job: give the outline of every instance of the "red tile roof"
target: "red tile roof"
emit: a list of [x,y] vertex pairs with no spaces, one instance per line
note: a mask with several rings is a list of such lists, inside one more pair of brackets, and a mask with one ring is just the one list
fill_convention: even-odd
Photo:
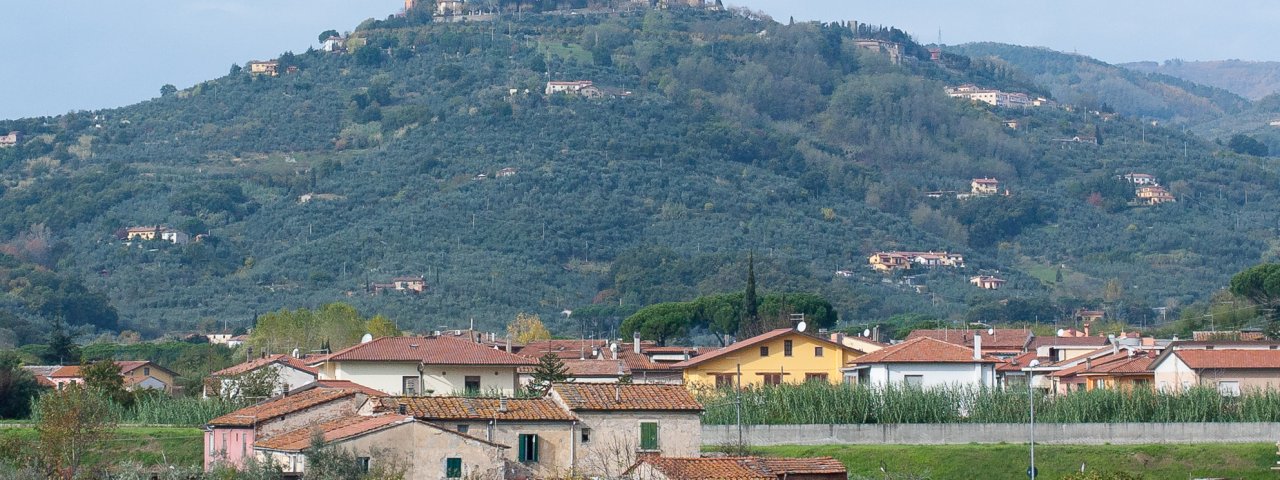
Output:
[[207,423],[212,426],[241,427],[251,427],[261,422],[336,401],[342,400],[357,394],[355,390],[337,389],[313,389],[298,394],[279,397],[220,416]]
[[1224,350],[1214,349],[1212,350],[1177,350],[1172,353],[1176,356],[1190,368],[1195,369],[1280,369],[1280,350]]
[[830,457],[792,458],[758,457],[757,461],[763,464],[766,469],[781,479],[793,475],[847,474],[847,469],[840,461]]
[[[1028,346],[1028,349],[1035,349],[1041,346],[1084,347],[1101,347],[1108,344],[1108,339],[1105,337],[1035,337]],[[984,348],[986,345],[986,340],[984,337]]]
[[[174,372],[159,366],[149,361],[115,361],[114,363],[121,368],[121,374],[125,375],[146,365],[165,371],[176,376]],[[82,377],[81,366],[63,366],[52,372],[49,376],[51,378],[78,378]]]
[[1016,356],[1005,361],[997,365],[996,370],[999,372],[1022,371],[1022,369],[1027,367],[1031,361],[1039,359],[1042,365],[1049,363],[1046,358],[1040,358],[1035,351],[1029,351]]
[[825,338],[810,336],[790,328],[782,328],[770,331],[760,335],[736,342],[726,347],[704,353],[688,360],[670,365],[674,368],[686,368],[745,349],[764,342],[789,335],[801,335],[818,342],[830,345],[843,351],[856,351],[856,350]]
[[1112,376],[1131,375],[1148,375],[1153,374],[1151,367],[1156,356],[1150,352],[1144,351],[1136,351],[1130,356],[1128,351],[1122,351],[1115,356],[1119,357],[1099,365],[1096,361],[1092,367],[1079,374],[1084,375],[1108,375]]
[[928,337],[921,336],[859,357],[851,362],[858,365],[880,363],[1000,363],[998,359],[985,355],[979,360],[974,360],[972,347],[966,347]]
[[616,411],[620,410],[639,411],[700,411],[704,408],[683,385],[558,383],[552,385],[552,391],[573,411]]
[[505,398],[506,410],[502,413],[499,398],[484,397],[383,397],[378,400],[374,411],[385,412],[398,412],[399,404],[405,404],[406,413],[425,420],[491,420],[496,419],[500,421],[572,421],[578,419],[571,412],[567,411],[550,398]]
[[309,447],[313,437],[316,433],[322,433],[325,444],[331,442],[369,433],[385,428],[415,421],[412,416],[388,415],[367,417],[354,415],[346,417],[301,428],[258,440],[253,445],[258,448],[287,451],[300,451]]
[[386,396],[387,393],[354,382],[349,380],[317,380],[308,384],[299,387],[293,390],[294,393],[316,388],[339,389],[354,390],[372,397],[379,397]]
[[686,457],[661,457],[651,456],[642,458],[634,465],[627,470],[626,474],[631,474],[641,464],[647,464],[659,471],[669,480],[776,480],[793,476],[814,475],[847,475],[847,470],[842,463],[831,457],[799,458],[735,457],[690,458]]
[[972,347],[974,335],[980,335],[982,339],[982,349],[1012,349],[1021,351],[1031,336],[1032,332],[1026,329],[994,329],[994,335],[989,335],[986,330],[929,329],[913,330],[908,336],[907,340],[923,337],[928,337],[954,344]]
[[567,373],[569,377],[618,377],[620,369],[622,375],[629,375],[632,373],[623,360],[591,359],[582,360],[574,358],[562,360],[567,369]]
[[318,373],[317,369],[307,365],[304,361],[285,354],[277,354],[251,360],[211,373],[210,376],[219,377],[239,375],[273,363],[279,363],[314,375]]
[[327,361],[339,362],[344,361],[409,361],[440,365],[537,365],[534,360],[458,338],[442,336],[438,337],[383,337],[336,352]]

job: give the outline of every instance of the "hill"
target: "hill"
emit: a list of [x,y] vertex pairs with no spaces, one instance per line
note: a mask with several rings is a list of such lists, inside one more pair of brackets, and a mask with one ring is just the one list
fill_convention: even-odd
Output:
[[[1053,109],[1008,110],[980,107],[945,96],[944,86],[969,83],[1035,93],[1043,90],[1034,74],[988,59],[949,54],[939,61],[894,28],[861,29],[857,35],[901,44],[901,58],[870,50],[845,25],[806,23],[783,25],[753,14],[672,8],[604,14],[502,16],[495,22],[432,23],[418,14],[365,22],[347,40],[347,53],[284,53],[278,60],[279,76],[256,75],[238,66],[222,77],[125,108],[0,122],[0,130],[24,132],[20,145],[0,150],[0,238],[14,239],[40,224],[57,240],[48,264],[108,297],[120,314],[119,326],[154,334],[217,325],[248,326],[257,313],[339,300],[396,319],[404,328],[500,327],[521,311],[538,313],[566,332],[565,308],[593,335],[611,335],[621,318],[644,304],[743,289],[747,251],[757,252],[756,272],[762,291],[814,291],[833,301],[845,325],[879,322],[902,312],[984,322],[1061,320],[1078,306],[1105,305],[1116,317],[1136,323],[1153,321],[1152,307],[1179,307],[1206,299],[1238,271],[1277,254],[1276,160],[1235,155],[1183,131],[1151,126],[1132,117]],[[890,249],[959,251],[966,256],[967,269],[928,271],[924,294],[865,268],[868,254]],[[1180,200],[1174,204],[1131,208],[1132,190],[1114,178],[1129,171],[1153,172]],[[1215,95],[1155,105],[1175,117],[1235,109],[1239,97]],[[925,191],[967,190],[971,178],[998,177],[1010,195],[961,200],[926,197]],[[126,226],[168,225],[200,238],[187,244],[122,239]],[[591,80],[606,93],[599,98],[542,94],[547,80]],[[421,295],[368,288],[404,275],[425,277],[427,288]],[[1010,280],[1001,291],[978,290],[967,281],[979,272]],[[1060,141],[1077,136],[1100,137],[1101,144]]]
[[1247,61],[1235,60],[1203,61],[1187,61],[1175,59],[1162,62],[1147,61],[1119,64],[1119,66],[1143,73],[1156,73],[1226,90],[1255,101],[1280,91],[1280,62]]

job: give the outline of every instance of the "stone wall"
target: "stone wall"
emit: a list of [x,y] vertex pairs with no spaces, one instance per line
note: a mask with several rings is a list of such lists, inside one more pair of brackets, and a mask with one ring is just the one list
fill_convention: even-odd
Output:
[[[913,424],[773,425],[743,426],[743,435],[748,444],[759,446],[777,445],[862,444],[918,444],[1025,443],[1029,440],[1028,424],[958,424]],[[1191,443],[1234,443],[1275,442],[1280,436],[1280,423],[1125,423],[1105,424],[1091,423],[1075,424],[1037,423],[1036,428],[1036,443],[1080,445],[1117,444]],[[702,440],[704,446],[737,443],[738,433],[736,425],[703,425]]]

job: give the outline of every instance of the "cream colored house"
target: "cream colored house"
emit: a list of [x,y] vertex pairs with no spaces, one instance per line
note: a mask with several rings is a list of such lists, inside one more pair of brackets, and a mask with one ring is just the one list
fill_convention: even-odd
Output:
[[520,387],[517,368],[536,366],[536,361],[461,338],[434,335],[415,337],[383,337],[336,352],[330,356],[318,367],[319,380],[348,380],[393,395],[448,395],[464,393],[513,396]]
[[1266,349],[1234,349],[1227,346],[1220,348],[1180,348],[1174,344],[1151,363],[1156,387],[1163,390],[1176,390],[1199,386],[1215,387],[1225,396],[1238,396],[1242,392],[1254,389],[1280,389],[1280,350]]
[[572,412],[579,420],[576,426],[574,463],[579,471],[591,477],[616,478],[638,458],[645,455],[670,456],[699,456],[701,446],[701,420],[702,406],[683,385],[620,385],[560,383],[552,386],[550,397],[562,407]]

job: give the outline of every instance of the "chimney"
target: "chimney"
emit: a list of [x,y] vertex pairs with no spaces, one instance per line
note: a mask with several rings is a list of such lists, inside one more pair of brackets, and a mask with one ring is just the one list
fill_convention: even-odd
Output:
[[1089,338],[1090,334],[1090,324],[1085,322],[1084,327],[1084,336]]
[[981,335],[979,334],[975,334],[973,340],[973,359],[976,361],[981,360],[982,356],[981,347],[982,346]]
[[633,333],[633,349],[634,353],[639,354],[641,353],[641,341],[639,331]]
[[505,346],[505,350],[508,354],[512,352],[511,340],[509,336],[506,339]]
[[499,403],[498,412],[505,413],[509,410],[508,409],[507,398],[504,396],[500,396]]
[[615,381],[614,387],[615,386],[615,396],[614,400],[616,404],[621,402],[620,394],[621,396],[621,384],[616,382]]
[[407,405],[403,403],[399,403],[397,408],[398,414],[403,415],[407,414]]

